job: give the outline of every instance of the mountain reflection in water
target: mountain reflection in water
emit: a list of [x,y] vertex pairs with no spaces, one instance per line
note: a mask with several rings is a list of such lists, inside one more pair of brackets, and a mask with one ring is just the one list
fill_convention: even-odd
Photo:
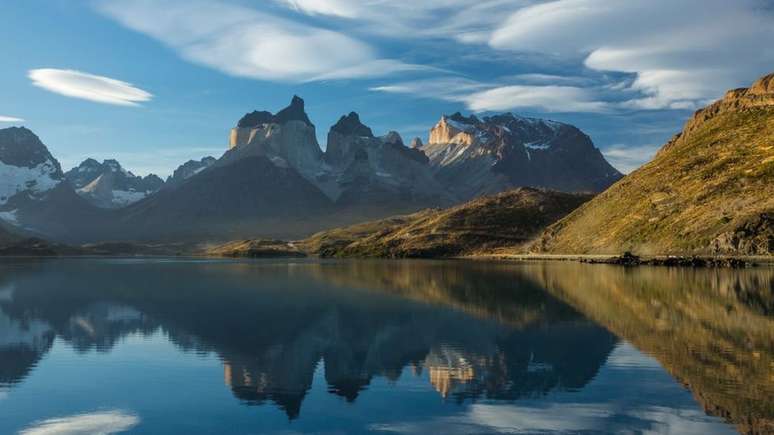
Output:
[[773,306],[774,273],[768,269],[737,271],[701,271],[595,266],[566,263],[503,264],[456,262],[303,261],[213,262],[119,260],[56,261],[4,263],[0,280],[0,390],[22,385],[59,339],[81,354],[111,354],[128,336],[163,336],[188,355],[216,354],[222,364],[224,382],[241,403],[249,405],[275,404],[291,419],[303,419],[303,402],[314,389],[315,377],[322,373],[327,392],[354,404],[377,378],[397,383],[406,371],[418,376],[425,375],[440,398],[451,403],[493,403],[536,400],[559,393],[580,391],[594,379],[622,338],[655,357],[677,379],[686,384],[706,410],[734,424],[743,432],[764,433],[772,428]]

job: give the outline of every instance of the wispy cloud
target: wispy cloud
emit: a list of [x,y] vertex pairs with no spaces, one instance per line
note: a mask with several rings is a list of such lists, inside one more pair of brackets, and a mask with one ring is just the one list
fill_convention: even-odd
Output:
[[324,15],[350,18],[354,18],[358,16],[360,12],[359,3],[347,0],[281,0],[281,2],[297,11],[312,15]]
[[119,411],[110,411],[106,412],[98,412],[51,419],[39,422],[21,431],[19,435],[66,435],[87,434],[108,435],[115,434],[127,431],[133,428],[139,424],[140,420],[137,416]]
[[652,159],[661,147],[655,144],[629,146],[622,144],[616,144],[602,150],[605,157],[615,168],[624,173],[630,173]]
[[66,96],[101,103],[125,106],[137,106],[142,102],[151,100],[153,95],[128,83],[111,78],[73,70],[46,68],[29,70],[28,75],[34,85],[52,92]]
[[[409,65],[397,60],[380,58],[370,45],[346,34],[287,19],[251,8],[217,0],[103,0],[97,4],[100,11],[128,28],[148,35],[175,49],[182,57],[192,62],[212,68],[231,75],[264,80],[298,82],[315,80],[374,77],[423,68],[416,65]],[[295,7],[322,12],[335,12],[335,2],[300,1],[292,3]]]
[[0,115],[0,123],[11,123],[24,122],[24,119],[16,117],[6,116]]
[[614,106],[597,99],[593,90],[574,86],[542,85],[503,85],[483,83],[460,77],[442,77],[435,79],[427,79],[372,87],[371,91],[406,94],[416,97],[440,99],[464,103],[469,110],[477,112],[525,109],[556,113],[585,112],[599,113],[610,111]]
[[644,95],[630,100],[626,107],[638,109],[684,109],[693,108],[721,95],[727,89],[746,84],[769,70],[774,62],[774,52],[768,48],[774,39],[774,15],[757,0],[634,0],[616,4],[605,0],[558,0],[522,8],[515,12],[492,33],[489,43],[494,49],[521,52],[538,52],[570,59],[577,58],[587,67],[599,71],[612,71],[637,75],[630,88]]
[[417,1],[373,0],[276,0],[274,1],[297,12],[312,16],[327,16],[339,19],[349,19],[350,22],[341,22],[337,24],[348,24],[359,32],[373,34],[398,39],[446,38],[467,44],[485,44],[493,28],[506,19],[510,13],[520,8],[542,0],[429,0]]
[[592,92],[584,88],[565,86],[531,86],[515,85],[513,86],[503,86],[468,95],[464,99],[469,109],[476,112],[509,110],[514,109],[535,109],[540,111],[558,113],[572,113],[588,112],[596,113],[607,112],[611,109],[608,103],[601,101],[596,101]]

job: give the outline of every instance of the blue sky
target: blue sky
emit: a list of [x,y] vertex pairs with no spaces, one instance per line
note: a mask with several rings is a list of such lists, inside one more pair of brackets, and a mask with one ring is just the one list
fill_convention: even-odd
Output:
[[4,0],[0,21],[5,36],[0,39],[0,126],[26,125],[38,134],[66,169],[86,158],[116,158],[136,173],[166,175],[187,159],[223,153],[230,129],[245,112],[260,109],[275,111],[286,105],[294,93],[303,97],[323,148],[328,128],[343,114],[355,110],[378,135],[397,129],[408,142],[413,136],[423,137],[444,112],[486,113],[507,111],[573,123],[585,131],[620,170],[629,171],[649,157],[677,131],[693,110],[722,95],[726,89],[748,85],[753,79],[774,70],[774,13],[771,0],[553,0]]

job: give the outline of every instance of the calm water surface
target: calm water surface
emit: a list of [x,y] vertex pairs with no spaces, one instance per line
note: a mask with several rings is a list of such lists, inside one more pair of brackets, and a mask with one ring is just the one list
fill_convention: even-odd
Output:
[[280,433],[355,434],[646,433],[684,434],[771,433],[774,427],[774,270],[767,268],[740,271],[635,268],[567,263],[498,264],[473,262],[99,260],[6,260],[0,264],[0,434],[139,433]]

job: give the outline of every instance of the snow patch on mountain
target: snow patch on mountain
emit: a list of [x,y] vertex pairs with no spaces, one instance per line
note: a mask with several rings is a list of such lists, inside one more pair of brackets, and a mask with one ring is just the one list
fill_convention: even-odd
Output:
[[131,191],[117,190],[112,191],[113,196],[112,203],[117,206],[120,207],[126,206],[141,200],[145,198],[150,193],[144,192]]
[[62,181],[58,177],[58,167],[50,160],[49,160],[30,168],[10,165],[0,161],[0,205],[6,203],[8,199],[20,192],[28,191],[34,195],[43,193],[57,186]]

